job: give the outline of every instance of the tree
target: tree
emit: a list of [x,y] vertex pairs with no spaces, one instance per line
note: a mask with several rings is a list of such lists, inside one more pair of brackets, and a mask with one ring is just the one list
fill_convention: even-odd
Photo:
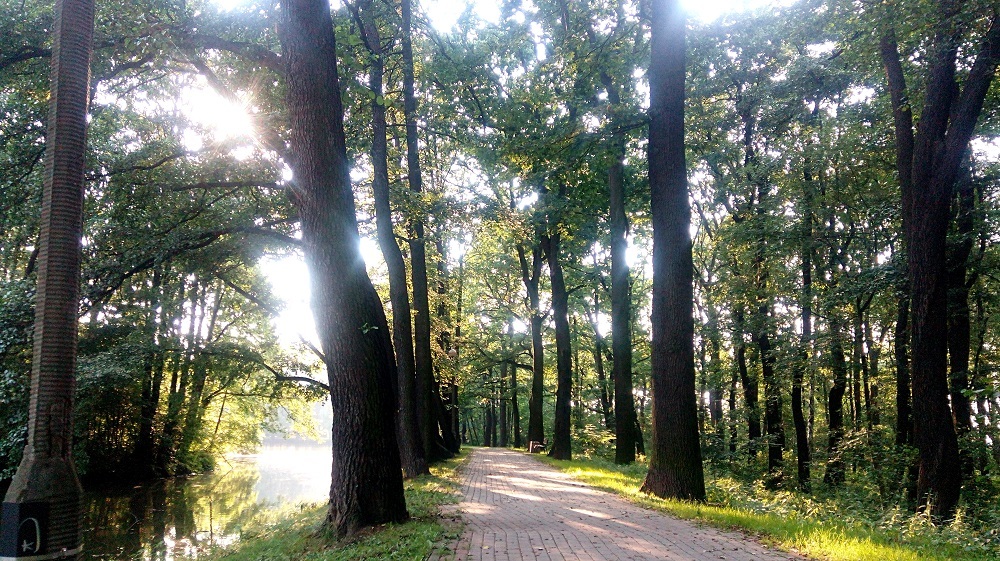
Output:
[[[58,0],[55,7],[49,114],[38,260],[38,272],[28,432],[28,440],[20,464],[4,500],[4,524],[19,527],[30,518],[39,517],[38,502],[47,510],[47,527],[39,528],[37,544],[0,543],[0,555],[15,556],[31,553],[42,556],[64,551],[67,557],[76,558],[81,549],[81,488],[72,459],[72,422],[75,382],[79,296],[86,135],[94,22],[94,4],[92,0]],[[8,518],[8,505],[13,505],[13,518]],[[17,541],[16,531],[10,534]]]
[[654,0],[652,4],[651,27],[649,170],[653,232],[653,264],[654,276],[652,321],[653,329],[652,358],[653,422],[649,469],[641,490],[658,496],[697,500],[705,500],[705,491],[695,396],[692,244],[689,231],[690,218],[684,148],[685,20],[678,0]]
[[395,238],[391,214],[386,131],[386,103],[383,93],[384,55],[373,2],[360,2],[356,13],[366,46],[371,53],[370,79],[373,140],[371,147],[373,174],[372,186],[375,204],[378,242],[387,266],[393,321],[392,334],[398,372],[398,406],[397,431],[404,474],[408,477],[429,473],[417,415],[415,364],[410,302],[407,287],[405,262]]
[[1000,58],[1000,15],[994,5],[987,29],[975,48],[976,58],[961,86],[957,81],[957,61],[961,41],[972,24],[983,16],[964,12],[965,2],[953,0],[939,3],[933,15],[933,37],[929,46],[923,106],[915,129],[912,106],[915,101],[907,87],[894,27],[888,27],[880,39],[880,53],[886,74],[893,109],[897,173],[902,195],[903,231],[906,247],[911,315],[910,331],[912,355],[913,430],[914,442],[919,451],[917,489],[919,508],[927,508],[938,522],[951,517],[957,505],[962,482],[955,423],[949,404],[947,357],[947,236],[951,215],[951,202],[958,175]]
[[286,100],[290,119],[293,180],[291,195],[300,213],[304,248],[313,288],[312,303],[328,374],[333,416],[332,436],[333,464],[327,528],[337,536],[352,535],[365,526],[405,520],[408,516],[404,500],[398,448],[395,435],[396,370],[387,322],[380,300],[366,272],[364,261],[358,251],[359,237],[344,136],[343,119],[333,28],[328,4],[320,0],[296,0],[282,4],[279,30],[286,64]]

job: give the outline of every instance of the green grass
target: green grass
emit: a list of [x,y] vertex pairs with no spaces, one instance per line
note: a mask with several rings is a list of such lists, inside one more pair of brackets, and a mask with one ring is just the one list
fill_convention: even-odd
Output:
[[780,514],[736,506],[740,501],[736,498],[705,504],[660,499],[638,491],[646,474],[646,465],[618,466],[601,460],[559,461],[539,456],[543,461],[593,486],[622,496],[635,503],[679,517],[726,529],[737,529],[754,535],[764,543],[780,549],[797,552],[811,558],[837,561],[982,561],[999,559],[996,555],[984,548],[948,542],[947,531],[914,520],[907,532],[878,529],[856,522],[845,522],[832,519],[817,519],[798,512],[784,512]]
[[402,524],[388,524],[370,529],[349,540],[333,541],[323,536],[319,529],[326,513],[326,505],[307,505],[284,511],[267,522],[250,529],[246,529],[238,542],[216,552],[207,558],[229,561],[286,561],[291,559],[310,561],[346,561],[363,559],[367,561],[424,559],[430,552],[434,544],[456,536],[459,529],[456,524],[448,524],[439,514],[439,506],[458,501],[459,489],[457,472],[467,457],[463,454],[431,468],[431,475],[420,477],[405,483],[406,502],[412,519]]

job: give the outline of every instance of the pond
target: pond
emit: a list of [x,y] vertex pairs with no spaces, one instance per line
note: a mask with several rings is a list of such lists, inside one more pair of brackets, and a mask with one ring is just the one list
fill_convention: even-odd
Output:
[[91,488],[85,492],[84,534],[84,559],[163,561],[196,558],[213,546],[226,545],[238,540],[246,524],[271,518],[302,503],[324,502],[329,494],[331,459],[329,446],[318,445],[266,446],[256,455],[231,457],[221,460],[213,473],[159,481],[135,486]]

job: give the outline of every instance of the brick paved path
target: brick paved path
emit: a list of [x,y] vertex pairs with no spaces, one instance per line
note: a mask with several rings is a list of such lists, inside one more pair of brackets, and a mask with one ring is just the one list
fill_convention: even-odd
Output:
[[667,560],[676,561],[737,560],[800,560],[804,558],[771,550],[736,533],[703,527],[642,508],[608,493],[592,489],[522,453],[505,450],[483,448],[473,450],[469,462],[463,471],[463,501],[457,506],[466,525],[464,533],[454,547],[456,561],[481,560],[497,561],[572,560],[598,561]]

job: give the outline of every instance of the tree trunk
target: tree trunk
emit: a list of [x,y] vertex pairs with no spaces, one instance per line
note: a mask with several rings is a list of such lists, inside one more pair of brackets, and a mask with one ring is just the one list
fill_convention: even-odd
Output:
[[824,476],[824,482],[830,485],[837,485],[845,481],[844,463],[840,451],[840,445],[844,437],[843,399],[847,389],[847,372],[846,359],[843,346],[843,321],[839,317],[831,315],[829,330],[830,343],[831,367],[834,377],[833,384],[830,389],[827,409],[829,418],[828,429],[828,454],[827,467]]
[[899,287],[899,295],[897,299],[897,317],[894,329],[894,356],[896,368],[896,413],[895,442],[897,446],[912,445],[912,425],[910,399],[910,382],[908,352],[909,330],[908,322],[909,318],[909,302],[907,286],[903,282],[903,286]]
[[[435,445],[441,437],[438,432],[434,403],[434,372],[431,345],[432,341],[426,258],[425,220],[423,207],[419,205],[410,220],[410,238],[411,277],[413,296],[417,420],[424,449],[424,456],[428,462],[435,462],[444,458],[441,448]],[[417,105],[414,90],[414,67],[412,47],[411,0],[401,0],[402,26],[401,38],[403,65],[404,116],[406,133],[407,159],[407,173],[410,189],[419,201],[423,188],[419,154],[416,115]]]
[[799,363],[795,365],[793,373],[792,398],[792,415],[795,429],[798,485],[801,490],[807,492],[811,491],[811,456],[808,432],[803,410],[803,394],[804,376],[812,358],[812,295],[813,211],[813,196],[811,183],[812,175],[807,166],[803,198],[802,220],[801,271],[802,278],[801,309],[802,332],[800,340]]
[[40,228],[31,379],[28,438],[20,463],[4,499],[4,522],[20,525],[33,516],[30,504],[39,502],[48,512],[48,527],[33,551],[17,540],[18,531],[10,532],[14,543],[0,543],[0,556],[23,556],[27,554],[50,556],[63,552],[66,558],[75,559],[81,549],[81,488],[72,460],[72,421],[75,383],[83,201],[90,58],[92,51],[94,20],[94,1],[56,0],[53,27],[54,33],[50,80],[49,116],[46,140],[44,179]]
[[955,424],[949,405],[947,354],[947,288],[946,243],[950,214],[950,203],[958,174],[1000,59],[1000,18],[994,13],[987,32],[982,36],[977,55],[961,87],[956,82],[956,62],[960,35],[966,30],[956,23],[957,8],[953,1],[938,4],[938,20],[933,24],[934,36],[927,48],[926,79],[924,102],[916,131],[894,31],[890,27],[880,42],[880,53],[886,72],[893,110],[897,151],[897,166],[902,196],[904,238],[906,243],[912,312],[911,330],[912,352],[913,436],[920,455],[917,485],[918,509],[928,508],[935,522],[950,519],[960,498],[961,472]]
[[501,364],[501,371],[499,381],[499,434],[498,443],[500,447],[507,447],[509,444],[509,432],[507,408],[507,377],[509,365],[506,361]]
[[970,177],[963,177],[956,194],[957,204],[957,215],[956,220],[958,240],[949,247],[947,280],[948,279],[948,347],[950,373],[950,398],[956,429],[960,436],[971,430],[972,407],[967,392],[971,389],[969,371],[970,364],[971,330],[969,307],[968,262],[975,239],[974,226],[975,194]]
[[372,189],[375,209],[378,243],[386,263],[393,323],[392,336],[397,366],[397,434],[402,469],[405,477],[410,478],[429,473],[417,416],[415,365],[411,311],[404,258],[395,238],[390,201],[387,153],[386,106],[383,95],[384,60],[373,1],[364,0],[359,6],[366,44],[372,55],[369,71],[369,87],[373,95],[371,103],[373,136],[371,150],[373,173]]
[[594,341],[593,354],[599,389],[599,399],[602,417],[606,429],[614,431],[615,421],[613,417],[608,389],[608,382],[605,369],[604,361],[605,341],[599,330],[598,321],[598,313],[600,306],[599,292],[596,287],[593,293],[594,301],[594,309],[590,317],[590,321],[594,334]]
[[555,325],[557,368],[557,384],[555,414],[552,445],[549,454],[553,458],[563,460],[572,460],[571,441],[571,406],[572,376],[572,358],[570,326],[568,320],[568,298],[560,260],[560,234],[557,232],[542,238],[550,275],[552,299],[552,312]]
[[386,319],[380,300],[366,272],[365,264],[357,249],[359,238],[343,129],[343,116],[329,3],[319,0],[289,0],[282,4],[279,32],[286,64],[286,101],[290,118],[293,182],[290,194],[300,214],[305,257],[310,270],[313,308],[327,368],[333,413],[332,436],[332,474],[327,529],[338,536],[353,535],[365,526],[408,519],[403,493],[402,474],[395,434],[396,386],[397,373]]
[[529,267],[523,245],[518,244],[517,251],[523,279],[529,303],[531,340],[532,344],[532,357],[533,361],[531,391],[529,397],[529,421],[527,438],[529,442],[544,442],[543,412],[544,366],[542,328],[543,319],[540,313],[538,285],[541,272],[542,262],[541,250],[537,246],[532,249],[532,261]]
[[697,423],[697,407],[695,399],[692,241],[689,232],[690,216],[684,148],[685,21],[678,0],[652,0],[651,61],[649,71],[650,94],[648,159],[651,196],[651,221],[653,228],[653,266],[651,372],[653,399],[652,449],[649,459],[649,469],[641,490],[659,496],[703,501],[705,497],[704,477]]
[[[628,221],[625,209],[624,180],[624,140],[616,136],[613,140],[613,159],[608,174],[610,209],[611,247],[611,298],[612,350],[614,359],[612,376],[615,386],[615,464],[629,464],[635,461],[636,445],[636,417],[633,390],[632,367],[631,307],[629,269],[626,261]],[[611,100],[615,105],[619,102],[617,92],[611,87],[614,94]]]
[[755,458],[759,451],[759,443],[762,433],[759,408],[759,387],[756,377],[749,372],[746,355],[746,344],[744,340],[744,313],[742,308],[737,308],[734,312],[736,356],[737,369],[744,394],[744,402],[747,409],[748,437],[748,452],[751,459]]
[[772,477],[771,485],[777,485],[782,477],[785,436],[782,414],[782,401],[779,384],[775,370],[776,359],[771,348],[770,338],[766,330],[762,330],[757,337],[757,343],[761,356],[762,372],[765,388],[765,426],[767,434],[768,464],[768,474]]

